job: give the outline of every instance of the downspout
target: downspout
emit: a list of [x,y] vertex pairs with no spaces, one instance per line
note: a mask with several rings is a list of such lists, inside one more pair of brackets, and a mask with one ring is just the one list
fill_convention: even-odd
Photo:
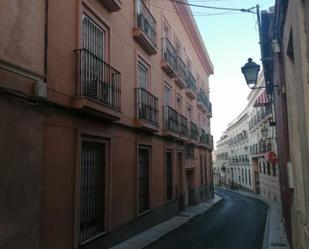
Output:
[[44,78],[45,84],[47,81],[48,63],[47,54],[48,56],[48,0],[45,0],[45,31],[44,52]]

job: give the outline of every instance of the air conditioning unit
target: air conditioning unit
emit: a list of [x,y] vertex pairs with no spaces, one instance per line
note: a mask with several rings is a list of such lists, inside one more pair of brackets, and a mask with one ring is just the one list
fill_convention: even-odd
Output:
[[47,97],[47,85],[44,81],[40,80],[34,82],[33,90],[33,94],[35,97],[42,98],[46,99]]

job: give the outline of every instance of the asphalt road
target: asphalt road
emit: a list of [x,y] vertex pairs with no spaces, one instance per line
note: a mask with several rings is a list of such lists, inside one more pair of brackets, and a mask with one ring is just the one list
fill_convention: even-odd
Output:
[[169,233],[154,243],[150,245],[147,249],[228,249],[262,249],[263,238],[268,206],[260,201],[237,194],[232,192],[219,190],[217,193],[224,198],[224,201],[206,213],[195,218],[186,224]]

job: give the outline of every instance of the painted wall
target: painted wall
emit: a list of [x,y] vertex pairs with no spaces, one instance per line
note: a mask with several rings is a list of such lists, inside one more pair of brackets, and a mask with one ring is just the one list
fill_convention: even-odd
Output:
[[308,35],[305,31],[305,18],[308,14],[308,7],[306,10],[303,2],[297,1],[290,1],[288,5],[286,18],[283,30],[282,51],[287,51],[291,32],[293,33],[292,46],[293,58],[285,52],[281,55],[283,56],[287,98],[287,110],[289,137],[289,148],[290,162],[293,169],[293,175],[289,175],[294,179],[294,192],[291,209],[292,217],[293,244],[295,248],[306,248],[309,242],[309,237],[307,231],[309,226],[308,223],[309,212],[308,214],[309,200],[308,196],[309,178],[308,166],[306,166],[309,159],[308,148],[308,133],[309,129],[308,114],[308,103],[309,97],[307,93],[308,89],[308,62],[307,58],[308,50],[306,42]]
[[[134,26],[134,1],[123,1],[122,7],[120,11],[112,13],[108,12],[97,0],[77,1],[69,0],[67,1],[55,0],[49,2],[49,20],[48,81],[48,96],[50,100],[69,106],[71,105],[71,97],[74,96],[76,83],[75,76],[75,57],[74,50],[80,48],[80,25],[82,13],[85,13],[93,18],[102,25],[106,26],[109,35],[108,42],[109,52],[107,58],[108,63],[121,72],[122,84],[121,100],[122,100],[122,110],[121,123],[132,126],[135,118],[135,88],[138,87],[137,82],[137,58],[141,58],[150,65],[150,71],[151,75],[150,84],[150,92],[159,98],[159,116],[160,134],[162,133],[163,123],[163,94],[165,81],[172,89],[172,107],[176,109],[176,93],[180,94],[183,98],[183,113],[187,117],[186,106],[189,103],[193,108],[193,120],[197,125],[199,115],[204,117],[208,126],[210,125],[209,118],[196,108],[196,100],[192,100],[186,96],[185,91],[178,88],[172,79],[163,72],[161,68],[162,28],[162,19],[165,18],[169,23],[171,27],[171,41],[174,45],[176,37],[178,38],[192,60],[192,71],[195,76],[200,75],[200,81],[196,83],[198,87],[202,87],[202,80],[205,84],[205,89],[209,89],[208,78],[210,74],[201,64],[200,60],[186,29],[176,13],[160,9],[150,5],[150,10],[157,22],[157,39],[158,53],[153,56],[149,56],[139,44],[134,39],[132,35],[132,30]],[[174,8],[173,3],[168,1],[169,8]]]
[[30,71],[42,76],[44,75],[44,71],[45,27],[45,8],[46,0],[29,0],[19,1],[3,0],[0,4],[0,23],[2,23],[0,30],[1,35],[0,42],[0,60],[14,65]]
[[[0,101],[0,112],[2,117],[0,123],[0,135],[1,139],[0,144],[0,159],[1,163],[0,172],[0,248],[8,248],[21,249],[25,248],[30,249],[38,248],[40,223],[41,180],[42,160],[42,129],[43,115],[36,110],[22,103],[17,102],[1,96]],[[22,119],[20,117],[28,117]]]

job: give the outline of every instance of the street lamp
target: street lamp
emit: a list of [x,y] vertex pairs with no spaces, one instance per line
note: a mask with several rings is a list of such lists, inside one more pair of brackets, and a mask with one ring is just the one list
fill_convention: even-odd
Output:
[[260,65],[259,65],[254,62],[253,62],[252,58],[249,58],[247,63],[241,68],[241,70],[244,75],[246,82],[249,88],[254,89],[256,89],[257,80],[259,71],[260,71]]

